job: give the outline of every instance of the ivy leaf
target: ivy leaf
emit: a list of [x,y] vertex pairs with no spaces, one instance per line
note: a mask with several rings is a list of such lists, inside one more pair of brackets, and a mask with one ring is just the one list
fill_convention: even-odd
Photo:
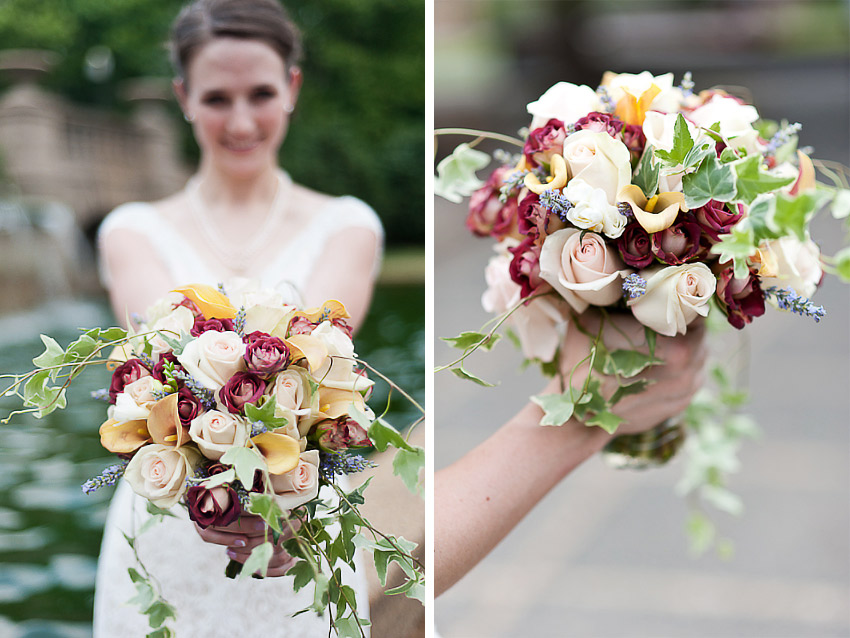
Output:
[[639,379],[627,384],[620,385],[609,400],[611,405],[614,405],[626,396],[642,393],[649,384],[648,379]]
[[709,485],[704,485],[700,491],[701,496],[719,510],[739,517],[743,511],[743,504],[740,498],[725,488]]
[[418,448],[409,444],[397,430],[385,422],[381,419],[378,419],[368,427],[367,433],[375,448],[380,452],[386,451],[388,445],[413,452]]
[[266,470],[266,465],[260,456],[254,449],[242,447],[231,447],[224,454],[220,460],[223,464],[232,466],[238,479],[248,489],[253,485],[255,473],[258,470],[262,471]]
[[148,501],[146,503],[146,511],[150,514],[156,516],[171,517],[178,518],[175,514],[168,509],[161,508],[155,505],[152,502]]
[[832,201],[831,208],[832,216],[836,219],[843,219],[850,216],[850,190],[846,189],[838,189],[835,193]]
[[653,197],[657,191],[660,177],[660,166],[655,160],[655,152],[652,146],[647,146],[637,166],[632,182],[642,190],[647,199]]
[[308,584],[313,581],[315,572],[313,568],[307,560],[299,560],[287,573],[288,576],[293,576],[293,588],[296,592],[300,590]]
[[136,588],[136,594],[127,601],[128,604],[137,606],[144,610],[150,607],[156,599],[155,593],[152,587],[145,579],[134,583]]
[[453,152],[439,163],[437,167],[437,175],[434,180],[434,193],[454,203],[461,203],[463,198],[470,195],[485,183],[476,176],[476,171],[486,167],[490,162],[490,155],[473,149],[464,143],[457,146]]
[[283,529],[281,523],[281,518],[285,515],[271,494],[265,494],[251,493],[248,511],[261,517],[272,529],[278,533],[282,533]]
[[358,624],[358,619],[357,620],[354,615],[338,620],[334,623],[336,632],[335,632],[338,638],[360,638],[362,634],[359,626],[365,627],[371,624],[368,620],[360,619],[360,626]]
[[674,133],[673,146],[671,151],[656,150],[655,154],[662,162],[670,167],[682,165],[688,153],[693,148],[694,143],[687,126],[687,123],[682,115],[678,114],[674,127]]
[[628,350],[622,349],[611,352],[604,372],[609,375],[618,374],[626,378],[633,377],[648,367],[663,362],[647,354],[644,354],[634,350]]
[[236,477],[235,472],[232,467],[231,469],[224,471],[210,477],[203,482],[203,486],[207,489],[211,489],[234,481]]
[[153,631],[146,634],[146,638],[175,638],[176,635],[173,630],[168,627],[159,627]]
[[775,211],[773,217],[773,221],[775,228],[780,235],[785,235],[791,233],[795,234],[800,241],[805,241],[810,220],[823,202],[825,194],[810,191],[791,196],[779,193],[776,198]]
[[602,410],[585,421],[585,425],[590,426],[596,426],[600,427],[610,434],[612,434],[618,429],[619,424],[625,420],[606,410]]
[[728,165],[721,164],[716,157],[711,157],[702,162],[697,171],[683,176],[683,187],[686,205],[692,209],[701,207],[711,200],[726,202],[731,201],[735,196],[737,191],[734,173]]
[[158,600],[149,607],[143,612],[149,617],[149,624],[151,628],[159,628],[169,619],[176,619],[176,614],[174,608],[169,604],[162,600]]
[[65,352],[58,343],[51,337],[41,334],[40,337],[45,346],[45,351],[40,355],[31,360],[35,366],[39,368],[45,368],[60,365],[65,362]]
[[710,252],[720,256],[719,260],[722,264],[733,260],[735,278],[744,279],[748,273],[747,258],[755,254],[757,249],[752,228],[748,224],[738,223],[732,230],[730,234],[720,236],[720,242],[711,247]]
[[744,228],[749,227],[753,232],[753,243],[757,246],[764,240],[774,239],[780,236],[776,231],[776,225],[774,221],[774,217],[776,205],[776,197],[772,194],[765,194],[757,197],[749,208],[746,218],[739,223]]
[[774,191],[793,182],[795,178],[792,176],[784,177],[770,174],[762,169],[760,155],[751,155],[729,164],[736,176],[737,193],[735,199],[746,204],[752,203],[758,195]]
[[394,474],[400,477],[410,492],[422,494],[424,490],[424,486],[420,478],[421,471],[424,467],[425,457],[424,449],[417,447],[412,451],[405,449],[399,449],[394,456],[393,463]]
[[69,361],[79,361],[84,359],[92,354],[97,350],[98,342],[91,337],[85,334],[84,334],[69,345],[67,349],[66,356]]
[[95,328],[84,331],[84,334],[97,341],[110,342],[126,338],[128,334],[126,330],[119,327],[112,327],[107,329]]
[[501,337],[497,332],[488,336],[487,334],[473,331],[465,331],[454,337],[442,337],[441,339],[449,343],[452,347],[464,350],[476,346],[487,351],[491,350]]
[[314,601],[311,607],[314,611],[320,615],[322,615],[328,603],[329,578],[324,573],[317,573],[315,577]]
[[562,394],[549,394],[532,396],[531,400],[543,409],[544,415],[540,422],[541,426],[560,426],[567,422],[573,415],[575,407],[574,403],[570,399],[570,393],[568,391]]
[[713,543],[716,535],[716,530],[714,525],[707,516],[695,510],[689,517],[686,524],[686,531],[690,541],[691,551],[695,554],[699,555],[704,553]]
[[457,376],[462,379],[468,380],[485,387],[495,387],[495,384],[490,383],[476,376],[460,366],[460,367],[451,368],[451,371]]
[[246,417],[252,422],[262,422],[268,429],[272,430],[286,426],[288,420],[284,417],[275,417],[276,402],[273,396],[266,397],[261,406],[254,404],[245,404],[245,411]]
[[244,579],[258,572],[264,577],[266,576],[269,563],[273,555],[273,546],[271,542],[267,541],[253,548],[250,555],[244,564],[241,572],[238,578]]
[[713,145],[708,142],[704,142],[699,145],[694,145],[687,153],[682,163],[684,168],[692,168],[700,165],[704,159],[712,155],[716,157],[716,152]]

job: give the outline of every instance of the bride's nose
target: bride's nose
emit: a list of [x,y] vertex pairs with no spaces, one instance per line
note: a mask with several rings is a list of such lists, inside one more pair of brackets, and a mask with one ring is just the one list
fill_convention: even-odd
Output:
[[233,105],[226,124],[228,133],[235,136],[247,135],[254,132],[255,124],[250,105],[242,101],[238,101]]

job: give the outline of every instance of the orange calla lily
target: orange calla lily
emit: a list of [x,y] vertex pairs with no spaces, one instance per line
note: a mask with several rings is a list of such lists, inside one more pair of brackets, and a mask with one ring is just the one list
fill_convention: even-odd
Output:
[[173,393],[158,401],[152,407],[147,422],[147,426],[153,441],[159,444],[170,446],[179,447],[190,439],[188,429],[181,424],[178,411],[178,393]]
[[646,112],[650,110],[650,106],[657,96],[660,94],[661,90],[657,85],[653,84],[638,97],[626,92],[624,96],[617,102],[615,109],[615,115],[627,124],[642,126],[645,118]]
[[363,411],[365,407],[365,402],[361,393],[353,391],[320,386],[319,393],[319,408],[320,412],[332,420],[349,413],[349,408],[353,402],[358,409]]
[[553,154],[550,161],[550,171],[551,175],[547,178],[547,183],[541,183],[537,176],[532,173],[527,173],[524,178],[524,184],[529,190],[538,195],[550,190],[562,188],[567,184],[569,172],[566,162],[563,156],[558,154]]
[[265,459],[271,474],[283,474],[290,471],[298,466],[301,451],[299,443],[293,437],[275,432],[265,432],[252,438],[252,442]]
[[297,361],[300,358],[306,358],[311,371],[315,371],[322,366],[328,355],[327,347],[321,339],[308,335],[291,335],[285,342],[289,346],[293,361]]
[[237,311],[232,305],[227,297],[215,288],[211,286],[203,284],[190,284],[190,285],[174,289],[174,292],[182,293],[196,305],[206,319],[232,319],[236,317]]
[[684,194],[680,192],[662,192],[647,200],[642,190],[637,186],[631,184],[624,187],[618,195],[618,201],[623,201],[629,204],[638,222],[647,233],[659,232],[668,228],[674,223],[680,211],[688,212],[688,208],[685,204]]
[[797,154],[799,165],[799,173],[797,178],[790,191],[790,195],[796,195],[803,192],[815,189],[816,183],[815,169],[811,159],[804,153],[798,150]]
[[134,420],[121,423],[113,419],[109,419],[102,424],[99,430],[102,446],[110,452],[124,454],[132,453],[150,441],[152,441],[144,419]]

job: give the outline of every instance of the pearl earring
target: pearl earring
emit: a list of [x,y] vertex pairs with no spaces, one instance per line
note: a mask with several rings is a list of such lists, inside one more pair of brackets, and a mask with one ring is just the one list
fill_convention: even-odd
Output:
[[184,112],[183,116],[185,121],[191,124],[194,120],[194,115],[189,114]]
[[295,107],[294,106],[293,104],[286,104],[284,107],[284,111],[287,113],[291,113],[293,112]]

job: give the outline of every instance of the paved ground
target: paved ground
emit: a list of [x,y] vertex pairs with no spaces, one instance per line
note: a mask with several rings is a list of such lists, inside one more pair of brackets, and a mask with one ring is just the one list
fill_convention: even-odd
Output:
[[[743,518],[719,517],[721,529],[736,544],[736,556],[726,563],[713,555],[690,558],[683,530],[687,507],[672,489],[681,476],[681,459],[664,469],[640,473],[610,470],[593,458],[553,491],[483,563],[435,603],[436,626],[444,638],[505,637],[775,637],[850,636],[850,402],[848,398],[850,371],[850,295],[847,288],[829,279],[815,298],[827,308],[828,318],[819,324],[774,310],[747,329],[752,357],[750,411],[763,427],[763,439],[747,444],[742,453],[743,466],[730,485],[746,502]],[[483,389],[443,372],[436,376],[435,467],[439,470],[482,441],[543,386],[533,371],[517,373],[518,354],[507,342],[469,364],[471,369],[502,383],[498,389]],[[479,303],[491,242],[470,237],[463,228],[464,208],[436,202],[435,336],[448,336],[479,327],[487,318]],[[811,108],[811,117],[795,114],[819,140],[819,156],[846,160],[847,136],[836,138],[818,125],[821,113],[847,116],[845,78],[840,89]],[[837,223],[822,218],[815,234],[831,254],[842,231]],[[435,363],[446,363],[454,352],[438,341],[435,346]],[[761,94],[764,103],[773,99],[766,84]],[[788,84],[772,87],[778,96]],[[809,78],[820,87],[824,78]]]

